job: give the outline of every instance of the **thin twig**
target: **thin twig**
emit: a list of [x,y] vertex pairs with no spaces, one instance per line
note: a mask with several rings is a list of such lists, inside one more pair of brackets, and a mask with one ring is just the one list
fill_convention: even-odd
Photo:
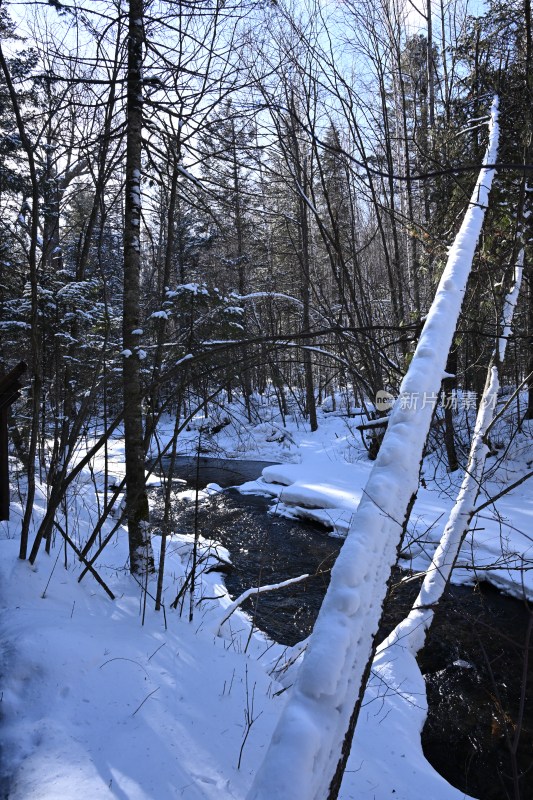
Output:
[[158,691],[160,687],[156,687],[153,691],[149,693],[137,708],[132,714],[132,718],[140,709],[149,698]]

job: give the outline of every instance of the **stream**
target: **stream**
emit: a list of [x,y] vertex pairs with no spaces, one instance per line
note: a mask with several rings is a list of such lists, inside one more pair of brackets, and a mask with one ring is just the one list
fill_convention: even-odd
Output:
[[[528,668],[527,656],[533,656],[533,642],[526,643],[532,613],[523,603],[499,593],[486,583],[474,587],[450,586],[439,606],[426,645],[418,660],[426,682],[429,710],[422,736],[423,753],[436,770],[457,788],[481,800],[530,800],[533,796],[533,703],[526,701],[533,696],[533,670]],[[189,488],[202,488],[213,482],[226,489],[200,504],[199,528],[203,537],[218,540],[229,550],[233,568],[224,580],[233,597],[251,586],[278,582],[304,573],[319,574],[302,583],[279,591],[259,595],[242,607],[254,616],[255,625],[277,641],[292,646],[310,633],[329,581],[329,571],[343,542],[328,535],[322,527],[269,514],[270,498],[241,494],[230,487],[258,477],[268,462],[236,461],[205,458],[178,458],[173,477],[187,482]],[[396,569],[392,592],[385,611],[380,631],[381,639],[406,615],[419,590],[420,581],[401,582],[402,573]],[[193,525],[193,504],[180,502],[176,493],[176,511],[179,532],[191,532]]]

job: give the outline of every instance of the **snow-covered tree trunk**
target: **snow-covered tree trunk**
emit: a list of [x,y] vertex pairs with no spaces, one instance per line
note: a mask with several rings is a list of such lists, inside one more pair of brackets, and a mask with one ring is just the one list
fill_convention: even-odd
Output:
[[130,567],[132,573],[139,573],[153,568],[153,558],[148,525],[148,504],[145,483],[143,431],[142,420],[142,400],[139,341],[139,313],[141,254],[140,232],[141,212],[141,173],[143,106],[142,62],[143,48],[143,0],[129,0],[127,103],[124,253],[123,344],[123,381],[126,481],[126,511],[129,535]]
[[416,655],[425,643],[426,634],[433,620],[434,610],[446,587],[474,512],[475,504],[480,489],[485,463],[489,450],[487,439],[488,432],[495,415],[495,409],[499,387],[499,369],[503,363],[514,312],[521,286],[524,260],[524,249],[522,245],[515,267],[514,284],[504,302],[501,325],[502,332],[492,357],[483,394],[477,416],[466,470],[456,502],[450,514],[441,539],[425,577],[418,596],[409,615],[397,626],[380,646],[380,651],[397,643],[403,648],[407,648],[412,655]]
[[[322,800],[327,798],[332,780],[342,772],[343,760],[341,753],[347,732],[355,724],[358,704],[372,651],[391,570],[394,564],[410,504],[417,491],[419,466],[463,299],[488,200],[494,169],[482,168],[462,224],[452,248],[416,350],[401,387],[402,397],[419,402],[396,402],[384,439],[347,537],[334,567],[329,588],[321,609],[296,681],[274,734],[265,758],[248,796],[251,800]],[[498,102],[496,97],[492,105],[489,141],[483,164],[492,164],[496,161],[498,145]]]

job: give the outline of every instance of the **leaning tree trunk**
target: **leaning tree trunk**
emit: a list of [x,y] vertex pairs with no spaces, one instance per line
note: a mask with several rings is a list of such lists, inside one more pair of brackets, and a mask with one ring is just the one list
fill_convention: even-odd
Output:
[[495,415],[495,407],[500,384],[500,372],[503,364],[513,317],[521,286],[524,260],[524,247],[522,246],[515,266],[514,285],[504,302],[501,324],[501,334],[498,340],[489,365],[485,387],[480,403],[470,449],[468,462],[457,499],[449,517],[439,544],[426,574],[417,598],[409,614],[391,633],[380,647],[380,651],[398,643],[415,657],[425,643],[426,634],[432,622],[435,608],[444,592],[459,554],[460,548],[468,530],[474,513],[476,500],[480,491],[486,458],[489,452],[488,437]]
[[[398,401],[394,406],[384,440],[343,546],[332,571],[330,584],[309,642],[309,646],[263,762],[248,796],[249,800],[333,800],[338,794],[364,692],[364,679],[368,674],[389,577],[395,561],[405,522],[418,488],[419,467],[433,414],[430,402],[411,410]],[[406,395],[420,397],[437,396],[454,334],[484,217],[494,170],[482,168],[464,219],[453,246],[401,390]],[[498,141],[497,103],[495,98],[491,113],[491,130],[484,165],[496,163]]]
[[124,243],[123,360],[124,433],[126,472],[126,513],[128,525],[130,560],[130,569],[133,574],[153,569],[153,557],[148,527],[149,512],[145,481],[142,412],[142,396],[139,348],[141,244],[140,240],[143,101],[142,69],[143,51],[143,0],[130,0],[129,7],[127,105]]

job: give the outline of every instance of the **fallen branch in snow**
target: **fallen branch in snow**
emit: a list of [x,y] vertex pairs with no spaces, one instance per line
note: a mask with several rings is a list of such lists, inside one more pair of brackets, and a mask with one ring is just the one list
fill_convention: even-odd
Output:
[[85,566],[78,578],[78,582],[81,582],[87,572],[91,570],[96,560],[115,535],[118,529],[122,526],[123,514],[121,516],[110,531],[102,541],[97,550],[91,557],[90,560],[86,560],[82,559]]
[[101,448],[121,422],[123,417],[122,411],[107,428],[95,444],[88,450],[67,475],[68,459],[63,462],[62,475],[57,479],[48,502],[46,512],[35,537],[29,559],[32,565],[35,561],[42,541],[52,527],[57,509],[62,498],[66,497],[66,491],[75,479]]
[[370,420],[366,423],[355,426],[358,431],[363,432],[368,430],[372,430],[383,427],[387,427],[389,422],[389,416],[380,418]]
[[[203,564],[208,564],[205,568],[201,570],[200,574],[215,572],[227,572],[228,568],[232,567],[231,562],[222,559],[216,551],[216,544],[215,547],[215,557],[213,556],[211,544],[208,549],[198,558],[197,567]],[[182,585],[170,607],[176,610],[180,601],[184,596],[190,585],[192,578],[192,569],[186,575]],[[213,597],[202,597],[196,602],[198,604],[203,601],[213,599],[221,599],[222,595]],[[214,563],[210,563],[214,557],[218,560]]]
[[266,585],[250,588],[246,590],[232,603],[225,610],[225,614],[218,626],[216,635],[220,635],[222,627],[229,618],[239,607],[242,603],[250,597],[255,595],[280,589],[290,585],[298,583],[309,578],[310,574],[304,574],[295,578],[288,579],[279,583],[270,585]]
[[115,596],[93,566],[84,557],[82,553],[57,521],[53,521],[55,526],[62,536],[85,566],[84,574],[89,571],[111,599],[114,600]]
[[[287,429],[286,427],[279,425],[271,421],[267,425],[272,428],[272,434],[266,438],[266,441],[271,442],[276,441],[280,442],[280,443],[286,439],[293,445],[297,445],[294,438]],[[276,438],[276,431],[278,432],[281,438]]]
[[81,555],[84,559],[88,554],[93,545],[97,539],[99,534],[109,515],[113,513],[113,509],[116,501],[125,488],[126,479],[124,477],[119,484],[114,487],[112,495],[99,517],[98,521],[90,537],[81,550]]
[[141,668],[145,673],[148,678],[149,674],[144,666],[137,661],[133,659],[125,657],[114,657],[107,660],[101,664],[99,668],[101,669],[108,664],[117,661],[127,661],[135,664]]
[[132,718],[140,709],[149,698],[159,690],[159,687],[156,687],[153,691],[148,694],[141,703],[132,714]]

